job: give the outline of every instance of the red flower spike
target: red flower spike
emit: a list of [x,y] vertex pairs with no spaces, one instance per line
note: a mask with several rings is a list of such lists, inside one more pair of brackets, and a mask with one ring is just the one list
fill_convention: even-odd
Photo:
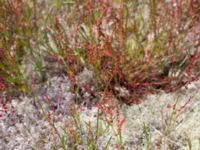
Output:
[[103,51],[104,55],[104,56],[108,57],[112,57],[112,53],[111,55],[110,51],[106,50]]
[[125,122],[125,118],[124,118],[119,122],[118,127],[118,133],[122,133],[121,132],[122,127]]

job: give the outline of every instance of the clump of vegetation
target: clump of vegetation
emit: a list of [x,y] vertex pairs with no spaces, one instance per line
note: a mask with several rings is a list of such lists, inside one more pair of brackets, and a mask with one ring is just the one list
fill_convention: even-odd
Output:
[[[137,102],[142,95],[156,90],[154,89],[163,89],[167,91],[172,91],[177,89],[194,79],[197,79],[197,75],[192,79],[188,76],[192,76],[190,70],[197,62],[193,59],[198,59],[197,51],[191,52],[191,49],[183,49],[180,44],[195,25],[199,18],[199,13],[198,9],[199,5],[197,1],[165,2],[155,2],[154,0],[146,1],[104,1],[68,1],[64,2],[60,1],[50,2],[46,2],[49,6],[44,8],[44,12],[39,6],[44,6],[45,2],[28,1],[19,0],[15,2],[1,0],[1,50],[4,55],[1,59],[1,73],[5,81],[10,85],[17,85],[16,87],[27,84],[19,68],[24,57],[29,53],[34,56],[36,70],[42,71],[42,63],[41,56],[44,51],[40,50],[45,48],[46,52],[53,54],[55,58],[60,57],[65,65],[66,69],[64,69],[70,78],[72,79],[85,68],[94,72],[98,86],[113,91],[118,99],[128,104]],[[128,92],[127,96],[122,96],[122,88]],[[38,13],[42,10],[43,16]],[[185,22],[188,26],[182,26]]]
[[30,16],[31,9],[29,8],[27,4],[22,1],[18,0],[19,1],[7,1],[1,0],[0,3],[0,18],[1,16],[0,25],[0,37],[1,35],[0,42],[0,51],[1,55],[0,60],[0,72],[8,90],[12,93],[21,91],[25,92],[26,90],[26,82],[23,77],[22,73],[20,71],[20,67],[22,59],[22,58],[28,50],[30,46],[30,41],[33,36],[32,34],[31,23],[32,22]]
[[[194,45],[192,40],[189,44],[183,46],[183,43],[187,43],[190,34],[195,34],[195,29],[198,25],[200,18],[200,4],[198,0],[166,1],[144,0],[117,0],[113,1],[109,0],[67,0],[63,1],[59,0],[54,1],[18,0],[14,1],[10,0],[0,0],[0,91],[7,91],[10,95],[23,92],[26,93],[31,90],[30,83],[34,83],[34,77],[31,72],[30,76],[25,76],[21,68],[28,65],[29,56],[33,57],[34,65],[34,71],[39,71],[41,75],[42,81],[45,81],[48,71],[56,69],[53,65],[56,62],[62,67],[57,74],[66,74],[72,82],[74,92],[79,94],[86,91],[99,100],[99,105],[98,116],[100,111],[107,120],[107,110],[101,110],[102,106],[110,101],[103,101],[102,94],[109,93],[120,102],[127,104],[138,103],[143,96],[149,93],[157,92],[157,90],[174,91],[194,80],[198,79],[200,74],[197,70],[200,56],[198,39]],[[79,122],[79,114],[75,111],[71,114],[73,124],[69,131],[64,130],[72,142],[74,148],[83,141],[80,131]],[[88,149],[97,149],[97,140],[104,130],[100,125],[95,129],[96,133],[92,132],[93,128],[88,122],[88,142],[87,140]],[[81,86],[78,82],[77,77],[85,68],[94,74],[95,83],[88,83]],[[117,133],[119,141],[118,149],[123,147],[120,130],[125,120],[118,121],[118,131]],[[144,125],[147,143],[151,141],[147,131],[148,127]],[[60,137],[63,149],[65,149],[65,137]],[[52,124],[51,115],[47,116],[49,123]],[[49,61],[50,67],[45,66],[45,60]],[[107,121],[107,126],[113,125]],[[53,131],[57,129],[52,125]],[[95,90],[92,91],[93,85]],[[31,82],[27,81],[31,78]],[[150,149],[148,145],[146,149]]]
[[[192,55],[189,49],[181,49],[180,44],[198,19],[196,10],[199,4],[190,1],[174,2],[156,2],[152,0],[148,1],[118,1],[114,2],[108,1],[91,1],[74,2],[59,8],[69,7],[69,12],[67,16],[65,13],[53,13],[51,19],[53,22],[50,33],[58,49],[67,63],[69,70],[69,76],[75,75],[85,67],[91,70],[95,73],[97,82],[111,90],[115,93],[117,97],[126,103],[132,103],[137,102],[140,97],[144,94],[155,91],[155,89],[163,89],[167,91],[172,91],[177,89],[191,81],[189,68],[192,67],[190,62],[195,60],[196,50]],[[121,96],[120,91],[124,87],[131,96]],[[189,27],[181,27],[183,23],[189,23]],[[194,17],[188,17],[192,15]]]

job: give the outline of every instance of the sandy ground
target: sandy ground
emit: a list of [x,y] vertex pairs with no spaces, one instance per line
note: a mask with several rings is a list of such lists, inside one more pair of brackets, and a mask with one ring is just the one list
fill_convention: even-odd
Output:
[[[161,91],[160,93],[147,96],[141,104],[130,106],[122,106],[120,109],[120,116],[125,118],[125,122],[122,128],[122,142],[124,146],[124,149],[131,150],[145,150],[151,147],[151,149],[170,150],[188,150],[190,145],[192,150],[200,150],[200,95],[199,93],[200,81],[196,81],[189,84],[187,88],[183,88],[179,91],[175,93],[165,93]],[[0,107],[2,115],[0,119],[0,150],[24,150],[35,149],[50,150],[55,140],[51,133],[51,127],[46,119],[43,117],[41,108],[36,108],[33,97],[21,96],[20,98],[12,100],[11,104],[7,104],[7,113],[2,110],[5,110],[5,106],[1,104]],[[103,149],[110,136],[111,140],[109,148],[111,150],[116,149],[116,142],[117,142],[114,131],[116,131],[116,127],[110,127],[108,131],[98,139],[99,149]],[[86,128],[85,122],[91,121],[95,128],[96,118],[95,114],[97,110],[96,106],[89,109],[85,109],[80,115],[80,123],[83,133]],[[68,119],[67,114],[62,115],[58,113],[57,117],[61,117],[62,119],[54,124],[58,128],[58,132],[63,133],[60,129]],[[69,90],[70,83],[66,79],[61,79],[65,80],[63,88],[64,88],[63,93],[65,93],[65,100],[73,95]],[[55,78],[52,80],[55,85],[53,89],[48,89],[51,86],[46,86],[47,90],[51,93],[57,93]],[[44,109],[48,109],[49,113],[53,113],[44,102],[42,102]],[[13,105],[14,112],[8,115],[11,110]],[[86,147],[83,145],[78,148],[79,150]],[[60,77],[57,81],[61,80]],[[64,106],[68,108],[68,105]]]

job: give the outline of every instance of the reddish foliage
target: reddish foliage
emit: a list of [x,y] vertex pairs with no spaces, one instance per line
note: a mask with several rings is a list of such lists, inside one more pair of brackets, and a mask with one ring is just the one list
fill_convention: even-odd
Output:
[[6,88],[3,78],[0,76],[0,91],[4,91]]
[[[138,103],[142,96],[146,94],[155,92],[158,88],[167,91],[167,92],[174,91],[197,78],[197,74],[192,76],[192,69],[196,64],[197,60],[197,56],[194,56],[188,59],[181,71],[183,75],[178,76],[169,76],[169,73],[175,65],[176,68],[174,72],[178,71],[181,60],[181,56],[187,51],[179,48],[179,44],[181,41],[177,32],[179,32],[179,26],[184,17],[190,15],[194,18],[197,16],[198,3],[194,0],[182,1],[180,0],[164,2],[160,1],[150,0],[149,5],[150,10],[149,23],[147,34],[152,32],[153,36],[153,46],[145,44],[140,39],[140,34],[142,34],[136,20],[124,17],[123,12],[127,11],[127,16],[132,14],[131,10],[126,3],[121,3],[116,6],[115,2],[106,0],[95,1],[94,0],[83,3],[80,8],[78,3],[75,4],[73,15],[67,18],[69,25],[74,27],[72,36],[68,37],[64,35],[64,32],[69,31],[60,23],[58,13],[52,14],[52,19],[57,31],[51,34],[58,47],[64,53],[63,56],[69,68],[69,75],[71,80],[85,67],[97,73],[98,79],[98,83],[102,84],[115,94],[115,96],[125,103],[127,104]],[[139,51],[133,54],[133,59],[129,56],[127,43],[129,42],[130,34],[138,38],[138,47],[133,51]],[[124,87],[129,91],[131,96],[125,97],[126,96],[120,97],[119,91],[115,90],[117,86]],[[77,49],[82,57],[83,55],[84,63],[78,58],[75,52]],[[164,70],[167,64],[170,64],[166,74]],[[75,42],[71,43],[71,37]],[[163,11],[159,9],[163,7]],[[160,32],[166,32],[163,34]]]

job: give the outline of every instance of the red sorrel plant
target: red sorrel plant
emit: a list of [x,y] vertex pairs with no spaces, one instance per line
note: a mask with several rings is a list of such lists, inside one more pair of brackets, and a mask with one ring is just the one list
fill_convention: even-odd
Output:
[[2,77],[0,75],[0,91],[4,91],[6,88],[5,89],[5,84]]
[[[188,5],[189,1],[179,1],[165,2],[152,0],[143,2],[135,1],[115,1],[103,0],[101,1],[87,0],[86,1],[70,3],[70,8],[68,16],[55,11],[52,15],[51,21],[53,25],[49,27],[49,34],[52,38],[59,52],[67,63],[69,76],[76,75],[85,67],[94,72],[98,83],[105,86],[109,83],[108,88],[113,91],[117,97],[126,103],[132,103],[137,101],[144,94],[155,91],[155,89],[163,89],[167,91],[172,91],[177,89],[185,84],[184,77],[187,81],[191,81],[184,76],[184,69],[188,64],[192,57],[187,57],[189,49],[184,50],[180,48],[180,44],[184,39],[185,34],[189,31],[188,29],[181,33],[177,33],[183,17],[187,15]],[[120,90],[115,90],[120,88],[123,87],[129,91],[130,96],[120,96]],[[170,76],[173,67],[173,72],[179,72],[179,76]],[[190,22],[189,17],[183,22]]]
[[[39,101],[38,101],[48,122],[51,127],[51,134],[55,137],[59,137],[60,144],[55,140],[53,147],[56,148],[62,147],[76,149],[79,145],[89,149],[98,149],[100,145],[100,147],[107,149],[109,146],[111,138],[115,136],[116,141],[117,145],[116,146],[121,149],[123,148],[123,144],[122,137],[121,133],[122,127],[125,121],[125,118],[121,118],[119,111],[119,107],[120,107],[118,103],[114,101],[114,97],[111,91],[106,94],[106,92],[102,94],[101,103],[97,104],[96,111],[91,114],[95,117],[95,121],[85,121],[84,123],[81,113],[86,113],[84,108],[83,108],[82,104],[77,105],[74,100],[71,100],[69,105],[66,109],[68,110],[67,116],[68,120],[62,118],[67,115],[61,112],[66,110],[59,110],[60,113],[58,114],[56,109],[52,108],[51,100],[46,96],[47,103],[50,109],[46,111],[42,106]],[[99,139],[109,130],[114,134],[106,141],[104,146],[102,143],[99,143]],[[57,128],[56,123],[61,122],[65,125]],[[63,131],[61,133],[60,127]]]
[[18,86],[20,90],[21,91],[26,92],[26,84],[22,74],[21,74],[19,66],[25,51],[24,47],[28,47],[27,46],[24,30],[26,27],[25,28],[24,7],[25,9],[23,0],[11,1],[7,1],[1,0],[0,3],[0,18],[1,16],[0,25],[0,36],[1,34],[0,43],[0,49],[2,56],[0,60],[0,69],[1,75],[4,79],[5,83],[9,88],[10,92],[14,92],[18,91]]
[[[66,64],[67,73],[71,79],[85,68],[87,68],[95,73],[98,84],[105,87],[109,83],[108,88],[113,91],[118,98],[127,103],[132,103],[137,101],[143,94],[155,91],[155,89],[160,88],[169,91],[174,90],[185,84],[184,78],[189,81],[183,70],[192,57],[185,57],[185,55],[190,55],[190,48],[184,48],[180,46],[191,27],[195,26],[198,22],[199,18],[199,2],[196,0],[172,1],[157,1],[153,0],[147,1],[136,1],[124,0],[120,1],[100,0],[102,1],[89,0],[64,2],[58,1],[52,2],[48,2],[49,7],[45,7],[49,14],[45,13],[41,17],[38,13],[44,5],[42,2],[17,0],[18,1],[8,1],[2,0],[0,3],[1,12],[0,12],[2,20],[0,20],[1,38],[1,46],[6,56],[4,56],[7,63],[1,65],[1,70],[5,70],[11,64],[15,66],[11,70],[15,70],[13,75],[5,74],[3,78],[9,78],[11,85],[24,84],[25,81],[18,81],[22,80],[19,69],[24,56],[29,52],[33,55],[36,61],[36,68],[41,71],[42,69],[42,62],[38,50],[43,46],[49,51],[53,52],[63,57]],[[121,96],[120,91],[121,87],[129,91],[129,96]],[[178,76],[170,76],[169,73],[174,66],[174,72],[180,72]],[[181,25],[192,22],[186,29]],[[38,31],[45,32],[44,36]],[[46,43],[41,43],[44,42],[43,38],[46,39]],[[17,81],[13,78],[17,78]]]
[[[164,139],[170,137],[170,135],[175,129],[182,121],[180,123],[178,120],[180,116],[185,114],[184,113],[187,109],[188,105],[191,101],[195,100],[194,97],[198,95],[196,94],[200,91],[199,86],[190,97],[184,101],[184,103],[180,105],[179,98],[180,97],[177,97],[174,103],[170,103],[163,107],[163,108],[160,112],[161,120],[162,124],[161,133],[163,133],[159,135],[155,142],[158,149],[163,149],[166,143],[169,146],[170,141],[167,143],[164,142],[168,142]],[[188,138],[187,140],[189,148],[192,146],[191,143],[190,139]],[[150,142],[149,144],[151,144]]]
[[[40,67],[37,62],[39,62],[37,58],[38,58],[39,52],[38,53],[39,46],[43,40],[41,34],[39,34],[39,30],[38,25],[42,27],[41,18],[44,16],[37,16],[38,12],[41,8],[42,4],[33,0],[18,0],[14,1],[10,0],[0,0],[0,37],[1,35],[0,42],[1,54],[3,55],[0,61],[0,70],[1,74],[9,88],[9,90],[18,92],[21,91],[25,92],[27,87],[26,84],[27,84],[24,78],[24,74],[21,73],[21,67],[22,65],[26,66],[29,58],[27,58],[28,55],[32,55],[36,62],[36,69],[38,69],[38,65]],[[25,78],[31,78],[30,76]]]
[[[3,90],[7,90],[12,93],[16,91],[15,90],[16,87],[20,87],[20,91],[25,92],[26,92],[26,83],[25,85],[23,77],[19,70],[19,66],[16,63],[15,59],[5,50],[0,48],[1,54],[2,52],[2,57],[0,59],[0,67],[1,79],[1,83]],[[14,89],[10,89],[13,88],[15,88]]]

